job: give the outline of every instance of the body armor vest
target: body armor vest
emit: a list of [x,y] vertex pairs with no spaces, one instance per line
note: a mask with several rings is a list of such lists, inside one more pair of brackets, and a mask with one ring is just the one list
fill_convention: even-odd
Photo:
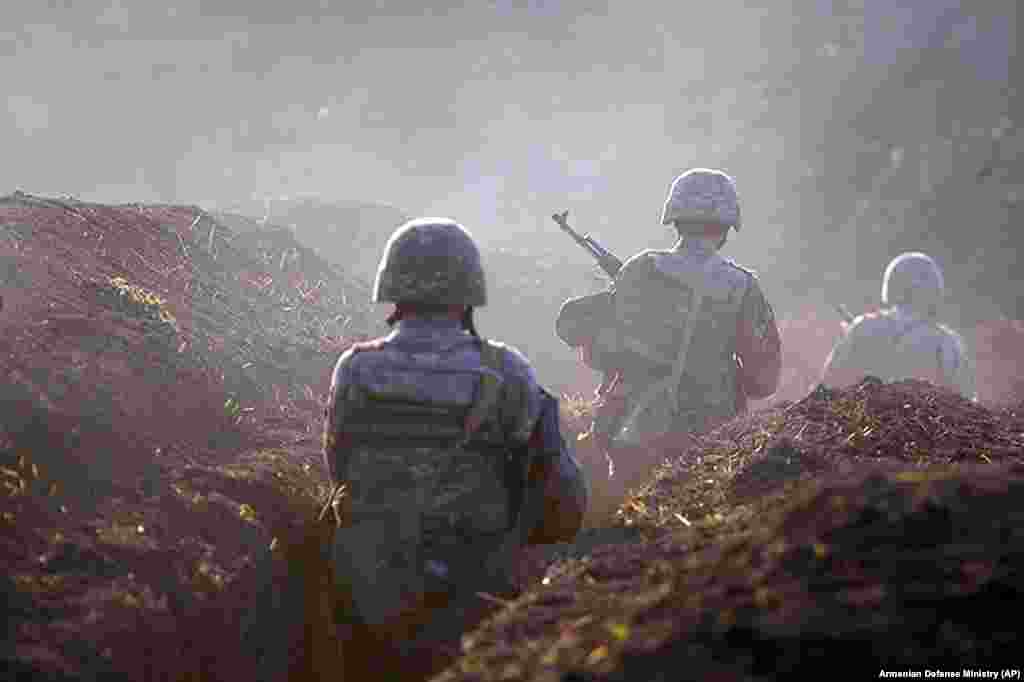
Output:
[[745,275],[714,253],[702,266],[687,268],[672,267],[670,260],[682,257],[674,252],[652,252],[634,266],[625,268],[615,290],[615,324],[601,334],[597,344],[617,349],[626,382],[634,393],[645,384],[670,376],[680,358],[680,351],[685,352],[677,386],[678,405],[677,416],[682,417],[688,412],[729,417],[735,412],[737,369],[734,357],[737,325],[743,297],[746,292]]
[[[353,519],[375,516],[414,504],[426,516],[463,516],[481,532],[497,532],[511,525],[514,510],[508,508],[506,491],[519,482],[508,480],[512,472],[523,467],[525,442],[513,442],[526,430],[514,422],[523,417],[524,387],[500,374],[502,349],[481,342],[482,366],[477,369],[448,369],[417,361],[413,354],[405,364],[388,366],[375,372],[372,386],[353,386],[345,404],[344,430],[352,443],[348,471]],[[475,383],[475,391],[458,390]],[[422,394],[434,392],[434,398]]]
[[432,585],[463,585],[483,577],[488,557],[505,543],[516,522],[529,467],[529,455],[523,435],[530,426],[519,423],[526,418],[525,386],[501,373],[503,350],[482,340],[480,368],[447,368],[409,352],[403,361],[375,369],[370,384],[349,386],[344,402],[343,429],[350,441],[347,482],[350,491],[349,528],[339,530],[335,544],[335,561],[352,582],[353,595],[362,617],[372,623],[384,623],[402,608],[403,593],[418,594]]

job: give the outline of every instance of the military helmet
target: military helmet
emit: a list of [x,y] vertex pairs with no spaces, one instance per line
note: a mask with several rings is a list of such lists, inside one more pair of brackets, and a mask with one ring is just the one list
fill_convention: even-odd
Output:
[[486,287],[480,252],[471,235],[463,226],[448,218],[419,218],[406,222],[397,229],[388,240],[378,267],[373,290],[372,302],[380,302],[481,306],[486,304]]
[[662,224],[667,225],[677,222],[684,223],[716,223],[732,227],[738,231],[740,227],[740,206],[734,180],[723,171],[703,168],[693,168],[678,176],[672,184],[663,207]]
[[882,300],[887,305],[905,304],[925,307],[937,305],[945,293],[944,279],[940,266],[929,256],[920,252],[907,252],[899,255],[888,264],[883,277]]

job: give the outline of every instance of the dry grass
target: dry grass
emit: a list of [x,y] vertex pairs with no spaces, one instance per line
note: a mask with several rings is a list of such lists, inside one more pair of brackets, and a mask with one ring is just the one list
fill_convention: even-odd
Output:
[[[700,678],[757,679],[776,665],[794,666],[813,657],[868,659],[872,646],[914,664],[992,662],[1008,637],[988,615],[1020,595],[1022,470],[1013,466],[1024,448],[1024,421],[1018,412],[974,406],[924,384],[863,385],[831,395],[823,393],[740,417],[699,438],[645,454],[643,484],[631,492],[608,474],[608,462],[583,435],[591,421],[589,395],[564,396],[561,419],[593,487],[587,542],[537,555],[530,589],[465,638],[465,656],[451,650],[402,662],[385,641],[400,635],[330,627],[346,610],[323,554],[330,529],[312,520],[325,487],[316,432],[329,365],[347,342],[338,315],[355,286],[308,261],[302,275],[282,268],[288,237],[284,232],[237,240],[227,231],[199,229],[194,208],[182,207],[108,207],[24,198],[0,202],[0,218],[18,228],[0,246],[18,261],[19,277],[34,285],[7,289],[0,349],[5,377],[6,432],[0,434],[0,554],[9,570],[2,587],[9,615],[3,660],[26,675],[141,680],[315,679],[422,678],[451,665],[438,679],[667,679],[682,671]],[[167,366],[163,379],[139,370],[139,366]],[[109,306],[97,292],[115,293],[125,305]]]
[[[726,424],[658,469],[649,485],[631,494],[618,510],[617,522],[641,528],[644,542],[599,548],[548,571],[549,580],[467,637],[465,656],[436,681],[677,679],[681,670],[700,679],[765,679],[778,669],[822,670],[841,659],[853,666],[885,660],[888,667],[984,664],[987,657],[997,656],[1016,635],[989,617],[989,609],[1024,592],[1024,538],[1021,534],[1024,438],[1020,415],[978,408],[940,390],[914,382],[885,386],[868,383],[841,393],[815,395],[796,405],[751,415]],[[905,414],[917,415],[929,435],[965,444],[962,449],[937,451],[933,460],[908,445],[915,432],[895,441],[895,431]],[[882,429],[886,448],[864,435],[864,427]],[[977,456],[981,452],[997,453],[991,465]]]

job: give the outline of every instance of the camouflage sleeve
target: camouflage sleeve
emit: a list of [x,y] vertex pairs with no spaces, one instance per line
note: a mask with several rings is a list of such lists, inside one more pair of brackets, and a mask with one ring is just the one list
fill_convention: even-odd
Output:
[[530,544],[541,544],[571,541],[580,530],[589,500],[589,492],[584,474],[571,452],[561,432],[558,399],[542,389],[542,403],[540,417],[529,442],[535,458],[530,473],[530,484],[543,491],[538,521],[532,529],[529,538]]
[[540,415],[542,391],[534,370],[524,355],[517,349],[511,345],[491,341],[496,345],[504,349],[503,369],[507,381],[520,392],[516,399],[509,402],[514,406],[514,414],[503,415],[505,426],[514,439],[524,443],[531,437]]
[[781,339],[772,307],[767,301],[756,278],[751,275],[751,282],[742,301],[737,333],[737,354],[742,362],[742,366],[739,371],[741,386],[745,394],[752,398],[764,398],[777,391],[781,370]]
[[539,384],[535,372],[524,355],[513,347],[505,345],[505,370],[507,374],[518,378],[526,388],[518,422],[526,427],[524,439],[531,453],[531,464],[527,486],[540,493],[534,497],[539,506],[528,513],[531,520],[530,543],[567,541],[572,539],[581,526],[589,497],[584,475],[562,435],[558,399]]
[[351,360],[355,351],[351,349],[341,355],[333,371],[324,417],[322,447],[324,463],[330,478],[334,482],[344,481],[347,475],[347,452],[342,431],[344,420],[345,399],[351,384]]

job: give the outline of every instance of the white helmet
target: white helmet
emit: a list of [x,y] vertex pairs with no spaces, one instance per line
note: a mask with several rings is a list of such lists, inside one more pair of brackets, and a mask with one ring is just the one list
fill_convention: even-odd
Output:
[[738,231],[740,227],[740,208],[734,180],[730,176],[719,170],[700,168],[693,168],[678,176],[673,182],[663,208],[662,224],[667,225],[675,222],[688,223],[716,223],[732,227]]
[[906,252],[893,259],[886,268],[883,278],[882,301],[887,305],[906,304],[923,310],[937,305],[945,294],[944,277],[938,264],[929,256],[920,252]]

